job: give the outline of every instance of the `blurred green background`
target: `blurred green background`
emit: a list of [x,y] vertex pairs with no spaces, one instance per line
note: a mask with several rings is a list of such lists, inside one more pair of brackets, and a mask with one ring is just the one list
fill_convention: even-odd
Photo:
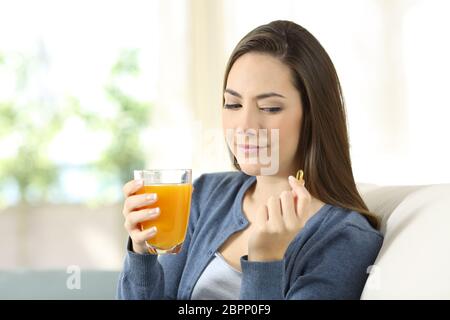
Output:
[[[109,143],[102,146],[98,159],[81,164],[76,168],[81,174],[90,173],[101,186],[89,201],[117,201],[117,193],[105,193],[105,190],[115,189],[116,192],[122,184],[130,179],[130,172],[135,168],[142,168],[144,164],[140,134],[148,123],[152,105],[147,101],[140,101],[121,88],[120,81],[124,78],[139,76],[138,50],[122,50],[116,63],[112,66],[108,81],[104,88],[105,94],[111,102],[111,108],[114,109],[113,116],[107,117],[83,107],[77,98],[71,96],[63,97],[64,103],[60,105],[41,97],[21,102],[20,99],[0,101],[0,139],[14,141],[14,147],[9,156],[0,158],[0,180],[2,188],[1,200],[4,205],[8,199],[4,196],[15,189],[15,204],[26,205],[57,201],[68,202],[73,201],[69,193],[64,192],[64,183],[61,179],[68,168],[60,164],[49,156],[48,149],[56,137],[60,135],[68,122],[77,120],[83,123],[87,133],[99,133],[109,136]],[[0,56],[0,66],[15,75],[15,95],[19,97],[27,93],[30,74],[44,62],[32,57],[9,55],[3,52]]]
[[[0,99],[0,144],[5,147],[0,158],[0,204],[2,208],[14,208],[15,231],[15,265],[21,267],[37,266],[31,258],[36,255],[34,250],[30,250],[30,233],[35,226],[30,221],[34,208],[42,208],[47,206],[69,204],[85,206],[93,210],[120,202],[122,198],[121,189],[123,184],[132,178],[133,169],[144,167],[146,159],[143,150],[143,131],[148,125],[152,109],[151,103],[136,97],[126,90],[127,84],[140,78],[139,49],[122,49],[111,66],[104,85],[103,92],[109,108],[108,113],[104,114],[93,108],[86,106],[76,97],[69,95],[60,97],[56,100],[50,96],[33,94],[33,88],[36,84],[36,79],[32,77],[49,63],[44,54],[29,55],[0,52],[0,69],[2,73],[12,75],[13,84],[12,99]],[[91,151],[91,159],[70,161],[57,155],[71,149],[81,153],[87,145]],[[104,137],[101,143],[96,143],[95,137]],[[74,123],[76,128],[71,132],[66,132]],[[121,220],[116,229],[120,236]],[[45,221],[37,227],[45,229]],[[117,209],[111,216],[120,216]],[[71,227],[65,222],[62,227]],[[6,257],[1,257],[4,264]]]

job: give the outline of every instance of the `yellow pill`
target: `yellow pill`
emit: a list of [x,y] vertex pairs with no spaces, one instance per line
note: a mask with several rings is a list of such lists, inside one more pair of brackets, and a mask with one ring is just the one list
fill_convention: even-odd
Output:
[[296,175],[296,179],[299,180],[303,180],[303,170],[298,170]]

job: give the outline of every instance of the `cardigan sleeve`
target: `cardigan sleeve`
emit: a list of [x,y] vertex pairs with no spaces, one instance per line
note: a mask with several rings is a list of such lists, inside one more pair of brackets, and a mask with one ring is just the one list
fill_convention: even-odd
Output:
[[180,280],[182,275],[188,254],[191,239],[199,213],[198,198],[200,177],[194,183],[194,191],[192,195],[191,208],[187,233],[180,252],[174,255],[170,254],[165,255],[143,254],[138,254],[133,252],[131,238],[128,239],[127,252],[125,256],[124,265],[123,269],[119,276],[118,285],[116,295],[117,299],[143,300],[158,299],[176,299]]
[[169,256],[159,256],[152,254],[138,254],[133,252],[131,246],[131,240],[128,241],[128,247],[123,269],[119,276],[117,291],[117,298],[129,300],[147,300],[176,299],[178,288],[178,284],[182,274],[189,246],[190,238],[188,234],[182,246],[181,252],[170,257],[171,263],[163,263]]

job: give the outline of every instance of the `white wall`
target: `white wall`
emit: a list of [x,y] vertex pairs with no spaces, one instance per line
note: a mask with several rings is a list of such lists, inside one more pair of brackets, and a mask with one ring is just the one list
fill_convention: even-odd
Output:
[[76,265],[83,269],[107,269],[116,270],[121,268],[124,257],[127,237],[123,225],[123,219],[121,205],[113,205],[101,207],[89,207],[82,205],[47,205],[43,206],[26,208],[24,214],[24,220],[20,221],[19,207],[12,207],[0,212],[0,233],[1,237],[0,246],[0,269],[13,269],[18,267],[38,269],[65,269],[70,265]]
[[[187,26],[184,41],[166,42],[164,53],[182,53],[176,57],[186,62],[184,69],[178,62],[164,71],[166,87],[189,88],[182,103],[190,111],[190,118],[173,111],[166,121],[175,123],[177,118],[192,122],[189,128],[216,128],[217,132],[221,133],[219,108],[223,72],[228,56],[238,41],[249,31],[258,25],[278,19],[290,19],[305,27],[315,35],[331,56],[340,77],[346,99],[353,166],[357,181],[381,184],[419,184],[442,183],[450,181],[450,171],[446,168],[450,160],[450,149],[444,146],[450,134],[450,126],[445,124],[450,115],[450,103],[445,94],[449,82],[446,76],[450,68],[449,45],[446,38],[450,30],[450,23],[445,14],[450,8],[448,1],[378,0],[311,1],[287,0],[278,1],[230,0],[226,1],[185,1],[189,9],[181,22]],[[214,138],[218,143],[208,143],[204,136],[193,136],[191,143],[203,152],[191,154],[194,172],[225,170],[230,169],[227,154],[218,152],[222,146],[220,138]],[[173,150],[173,154],[165,157],[176,161],[177,150]],[[188,129],[182,140],[194,135]],[[161,35],[171,31],[164,27]],[[180,81],[180,73],[185,81]],[[183,52],[192,54],[191,58]]]

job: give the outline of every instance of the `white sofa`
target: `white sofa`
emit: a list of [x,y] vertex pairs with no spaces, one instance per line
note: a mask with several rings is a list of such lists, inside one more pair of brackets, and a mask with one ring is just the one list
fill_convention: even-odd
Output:
[[417,186],[381,186],[359,183],[358,188],[369,209],[378,215],[381,219],[381,231],[385,237],[383,245],[374,266],[369,270],[369,277],[360,299],[450,299],[450,184],[427,185]]

